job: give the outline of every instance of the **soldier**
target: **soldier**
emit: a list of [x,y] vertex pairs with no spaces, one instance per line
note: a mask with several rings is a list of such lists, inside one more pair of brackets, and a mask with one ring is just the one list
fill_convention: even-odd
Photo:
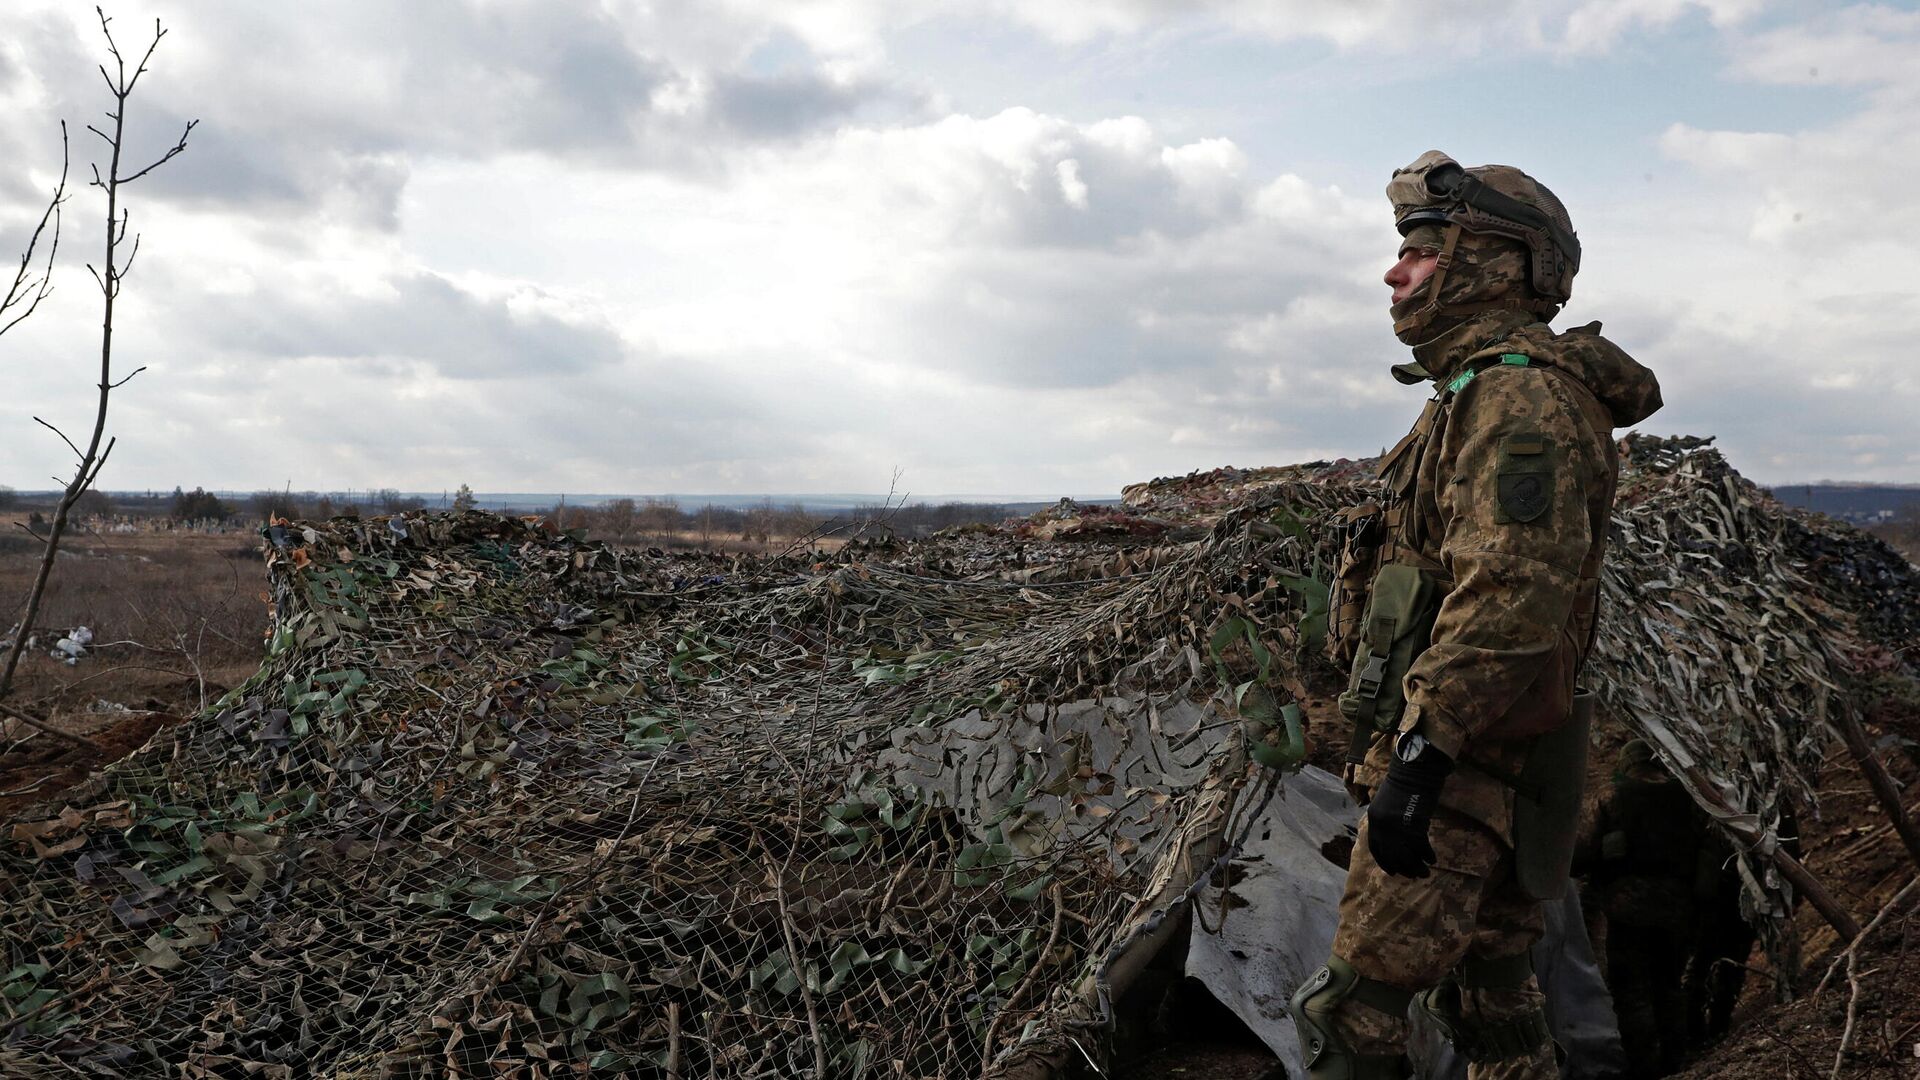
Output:
[[[1732,1012],[1742,992],[1748,971],[1747,962],[1759,935],[1743,909],[1741,879],[1735,864],[1735,851],[1725,836],[1710,829],[1703,847],[1696,887],[1697,910],[1693,938],[1694,952],[1685,977],[1689,1045],[1696,1047],[1724,1035],[1731,1026]],[[1796,816],[1790,804],[1782,804],[1776,830],[1782,849],[1798,860],[1802,855]]]
[[1365,602],[1335,597],[1335,611],[1361,611],[1329,643],[1353,668],[1341,710],[1354,725],[1347,779],[1367,804],[1347,880],[1331,957],[1291,1000],[1309,1075],[1320,1080],[1404,1077],[1408,1006],[1415,1001],[1469,1059],[1475,1079],[1558,1075],[1528,952],[1542,930],[1540,899],[1560,895],[1571,859],[1589,710],[1576,708],[1574,680],[1590,646],[1597,614],[1599,573],[1618,468],[1612,430],[1650,416],[1661,404],[1656,379],[1590,325],[1559,334],[1546,325],[1569,297],[1581,250],[1563,206],[1545,187],[1511,166],[1464,167],[1435,150],[1396,172],[1388,188],[1402,242],[1389,272],[1395,335],[1412,348],[1413,362],[1392,369],[1402,384],[1432,383],[1433,395],[1410,433],[1380,463],[1388,501],[1383,513],[1352,515],[1340,582],[1371,578]]
[[1701,871],[1712,869],[1709,829],[1704,814],[1642,739],[1632,740],[1624,747],[1609,790],[1599,804],[1589,858],[1607,919],[1607,980],[1615,1002],[1624,1049],[1635,1077],[1655,1077],[1678,1071],[1688,1048],[1690,1011],[1683,986],[1698,919],[1701,885],[1714,882]]

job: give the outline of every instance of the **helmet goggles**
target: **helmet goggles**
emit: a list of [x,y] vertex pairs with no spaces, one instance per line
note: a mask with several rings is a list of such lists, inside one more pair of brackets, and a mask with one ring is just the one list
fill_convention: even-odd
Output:
[[[1571,281],[1578,270],[1582,248],[1562,205],[1546,188],[1515,168],[1488,165],[1468,170],[1440,151],[1429,151],[1410,165],[1395,172],[1386,192],[1395,208],[1397,229],[1403,237],[1421,225],[1455,226],[1472,233],[1507,237],[1528,248],[1531,284],[1540,297],[1564,303],[1571,296]],[[1532,202],[1496,189],[1489,180],[1527,192]]]

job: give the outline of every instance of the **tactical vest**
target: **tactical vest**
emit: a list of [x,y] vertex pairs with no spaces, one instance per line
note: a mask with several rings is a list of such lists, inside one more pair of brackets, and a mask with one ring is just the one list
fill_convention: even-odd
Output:
[[[1385,488],[1385,506],[1370,501],[1342,512],[1334,520],[1342,530],[1341,551],[1328,603],[1333,619],[1327,650],[1334,663],[1349,667],[1348,685],[1337,701],[1343,716],[1351,725],[1347,762],[1362,763],[1375,735],[1394,731],[1406,708],[1403,679],[1429,643],[1436,616],[1454,583],[1443,564],[1425,554],[1430,542],[1414,501],[1421,462],[1431,442],[1444,434],[1455,396],[1484,371],[1499,365],[1541,368],[1576,388],[1590,418],[1605,412],[1580,380],[1542,359],[1512,352],[1471,364],[1439,385],[1412,428],[1380,461],[1379,474]],[[1575,638],[1581,642],[1581,659],[1590,648],[1597,618],[1597,586],[1582,589],[1573,614]]]

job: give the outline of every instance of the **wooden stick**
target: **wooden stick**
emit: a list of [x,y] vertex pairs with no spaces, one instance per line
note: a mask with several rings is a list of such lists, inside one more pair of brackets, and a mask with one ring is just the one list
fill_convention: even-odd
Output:
[[1796,859],[1775,841],[1771,841],[1765,829],[1740,823],[1740,816],[1718,798],[1713,787],[1697,778],[1690,785],[1698,802],[1711,812],[1720,825],[1747,845],[1765,852],[1778,870],[1815,908],[1838,933],[1842,944],[1849,943],[1860,935],[1860,925],[1829,891]]
[[680,1003],[671,1000],[668,1004],[668,1053],[665,1067],[667,1080],[681,1080],[682,1061]]
[[1893,780],[1875,756],[1852,708],[1842,708],[1836,723],[1844,742],[1861,769],[1869,785],[1907,849],[1915,866],[1920,866],[1920,835],[1907,813]]
[[12,718],[40,732],[68,742],[104,757],[109,753],[106,747],[92,739],[57,728],[13,706],[0,701],[0,713]]
[[1781,873],[1798,889],[1837,932],[1842,943],[1849,943],[1860,935],[1860,925],[1830,892],[1826,890],[1801,863],[1783,849],[1776,846],[1772,851],[1772,860]]
[[1063,904],[1060,884],[1056,881],[1047,892],[1054,907],[1048,936],[1041,950],[990,1020],[982,1045],[985,1058],[991,1063],[995,1055],[995,1047],[1001,1023],[1017,1005],[1020,998],[1040,968],[1048,963],[1057,941],[1062,919]]
[[1814,991],[1813,998],[1817,1000],[1841,963],[1842,960],[1855,954],[1865,938],[1881,925],[1886,919],[1908,896],[1916,887],[1920,887],[1920,878],[1909,882],[1892,897],[1861,933],[1860,937],[1846,947],[1841,955],[1835,958],[1824,977]]

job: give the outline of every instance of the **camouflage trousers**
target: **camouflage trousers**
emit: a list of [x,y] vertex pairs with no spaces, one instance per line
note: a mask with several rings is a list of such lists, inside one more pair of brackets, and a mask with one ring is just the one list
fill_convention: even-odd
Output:
[[1687,935],[1662,927],[1645,927],[1610,919],[1607,932],[1608,984],[1614,998],[1624,1050],[1634,1076],[1664,1076],[1679,1070],[1687,1050],[1689,1016],[1685,975],[1691,943]]
[[[1528,951],[1544,930],[1541,906],[1521,891],[1513,879],[1511,847],[1482,825],[1443,808],[1434,818],[1430,836],[1438,861],[1429,877],[1417,879],[1387,875],[1371,859],[1364,817],[1350,864],[1332,951],[1362,975],[1407,990],[1423,990],[1442,982],[1465,958],[1496,959]],[[1409,1038],[1409,1022],[1348,998],[1333,1017],[1346,1045],[1361,1055],[1402,1053]],[[1461,989],[1460,1012],[1468,1024],[1492,1025],[1541,1008],[1545,998],[1531,976],[1522,987],[1495,989]],[[1542,1080],[1559,1077],[1551,1044],[1527,1055],[1469,1066],[1471,1080]]]

